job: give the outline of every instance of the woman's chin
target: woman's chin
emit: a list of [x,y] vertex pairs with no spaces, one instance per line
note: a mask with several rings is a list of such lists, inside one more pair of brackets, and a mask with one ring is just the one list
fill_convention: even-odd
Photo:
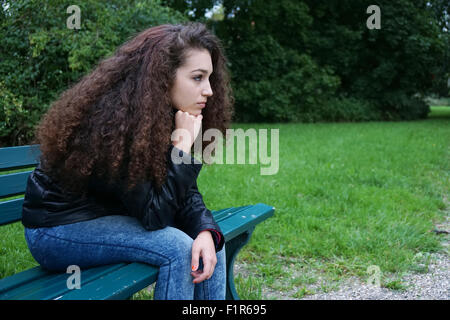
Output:
[[190,111],[189,114],[195,116],[201,115],[202,114],[202,110],[193,110],[195,111]]

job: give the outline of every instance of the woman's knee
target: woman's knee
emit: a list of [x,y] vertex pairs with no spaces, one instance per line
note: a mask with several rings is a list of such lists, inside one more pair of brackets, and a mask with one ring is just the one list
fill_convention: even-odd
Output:
[[170,257],[172,261],[178,260],[189,261],[190,263],[192,249],[193,239],[184,232],[176,228],[172,227],[166,227],[164,230],[165,232],[161,234],[161,240],[165,245],[165,250],[164,254]]

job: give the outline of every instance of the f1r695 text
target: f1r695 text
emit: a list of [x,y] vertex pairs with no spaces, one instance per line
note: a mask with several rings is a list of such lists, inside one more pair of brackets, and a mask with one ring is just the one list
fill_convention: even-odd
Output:
[[243,315],[243,314],[248,315],[253,315],[251,314],[258,315],[256,314],[262,315],[266,314],[267,310],[266,311],[265,305],[227,305],[227,310],[226,308],[227,315],[230,314],[234,314],[234,315],[238,314]]

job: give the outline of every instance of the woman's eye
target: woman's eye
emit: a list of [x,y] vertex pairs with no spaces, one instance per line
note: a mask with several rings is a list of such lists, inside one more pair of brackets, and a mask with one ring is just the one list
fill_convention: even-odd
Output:
[[202,79],[202,75],[198,75],[200,76],[195,76],[193,79],[196,81],[200,81]]

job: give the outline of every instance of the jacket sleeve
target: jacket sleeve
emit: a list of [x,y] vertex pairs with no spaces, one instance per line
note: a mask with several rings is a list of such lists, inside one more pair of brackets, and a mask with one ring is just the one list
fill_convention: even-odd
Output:
[[196,180],[188,191],[185,199],[175,217],[176,226],[186,233],[192,238],[195,239],[201,231],[207,230],[211,231],[217,253],[219,251],[223,248],[224,242],[224,237],[210,210],[206,208],[203,198],[198,189]]
[[[176,214],[188,191],[195,182],[201,169],[202,165],[191,156],[185,153],[181,150],[173,146],[170,147],[168,157],[167,178],[160,191],[155,188],[151,181],[145,182],[138,185],[130,191],[119,194],[122,202],[127,210],[128,214],[139,219],[143,225],[148,230],[157,230],[173,224]],[[171,154],[173,149],[178,154],[180,161],[173,161]]]

